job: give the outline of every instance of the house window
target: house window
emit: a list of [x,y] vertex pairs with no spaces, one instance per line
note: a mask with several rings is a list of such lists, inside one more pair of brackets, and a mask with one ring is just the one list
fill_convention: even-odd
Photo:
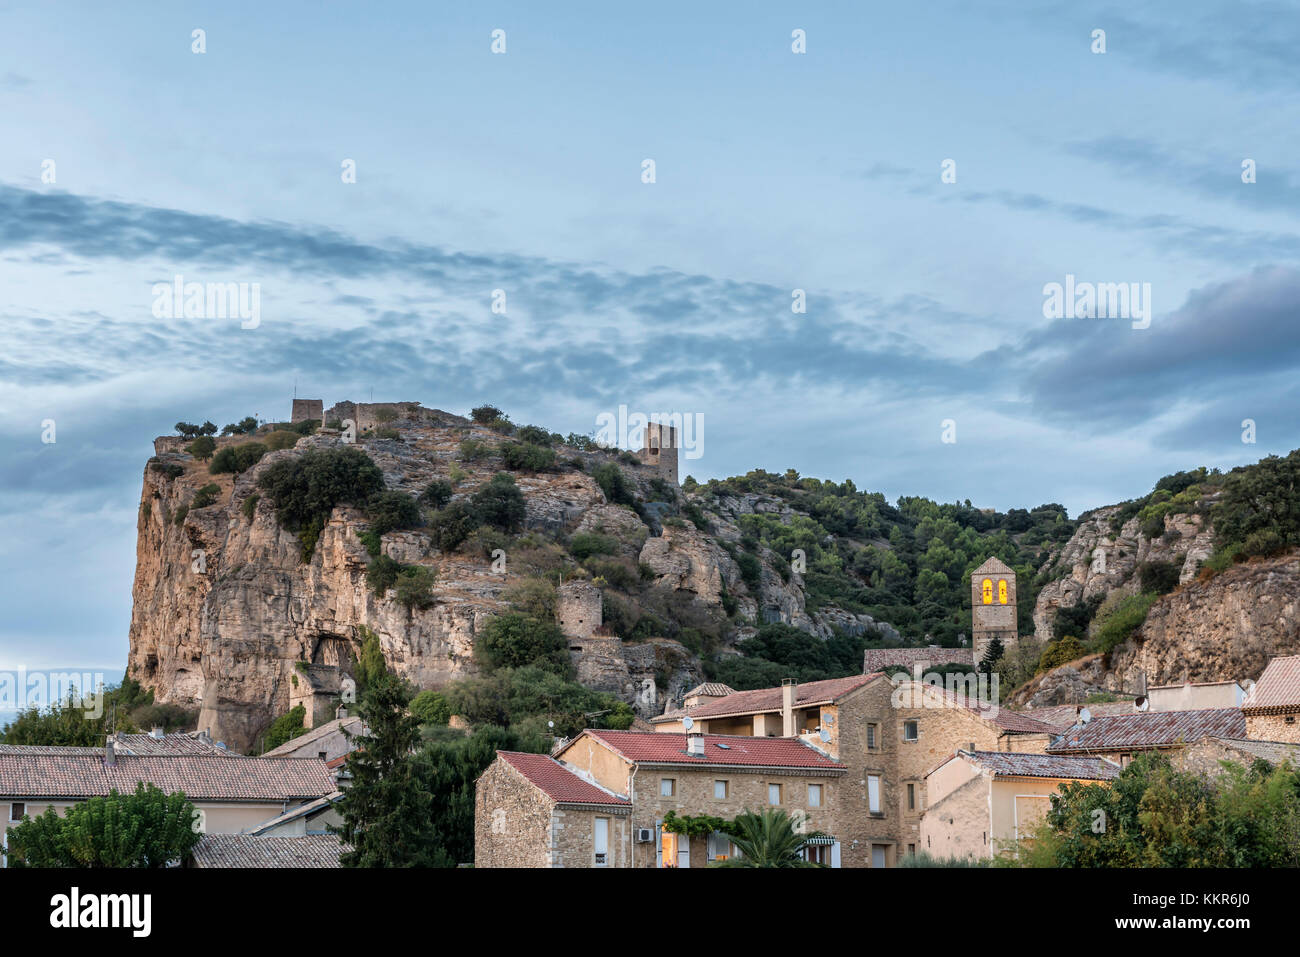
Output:
[[877,814],[881,813],[880,793],[880,777],[876,775],[869,775],[867,778],[867,791],[869,812],[873,814]]
[[660,783],[660,793],[661,797],[674,797],[676,792],[675,787],[675,779],[667,778],[661,778]]
[[594,865],[598,867],[606,866],[608,861],[609,818],[596,817],[593,821],[593,831]]
[[918,721],[914,720],[904,721],[903,732],[904,741],[917,741],[919,737]]
[[734,855],[730,839],[727,835],[716,831],[709,834],[706,843],[707,861],[725,860]]
[[907,800],[908,810],[915,810],[916,806],[915,783],[909,783],[906,785],[907,791]]
[[808,784],[808,799],[807,803],[810,808],[818,808],[822,806],[822,785],[818,784]]
[[1294,715],[1286,715],[1284,723],[1290,725],[1295,724],[1296,719]]
[[327,760],[327,751],[318,751],[318,758],[321,760]]
[[724,780],[715,780],[714,785],[714,798],[718,800],[725,800],[728,796],[728,781]]
[[909,857],[915,857],[916,851],[916,844],[907,844],[907,850]]
[[878,724],[871,723],[866,726],[867,737],[866,742],[866,746],[868,750],[875,750],[878,746]]
[[768,805],[780,805],[782,802],[782,784],[768,784]]
[[14,822],[21,821],[26,813],[24,802],[13,802],[10,806],[10,810],[9,821]]

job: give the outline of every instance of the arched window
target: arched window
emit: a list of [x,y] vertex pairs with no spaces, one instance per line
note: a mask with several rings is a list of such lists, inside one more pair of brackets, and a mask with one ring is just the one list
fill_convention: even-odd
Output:
[[993,589],[992,580],[985,578],[982,583],[982,600],[984,604],[993,604]]
[[1000,604],[1008,604],[1008,592],[1007,581],[1004,579],[998,581],[998,600]]

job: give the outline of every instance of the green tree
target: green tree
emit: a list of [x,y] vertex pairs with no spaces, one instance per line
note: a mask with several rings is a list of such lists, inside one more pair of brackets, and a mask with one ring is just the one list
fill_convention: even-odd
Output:
[[434,824],[435,803],[428,787],[426,764],[416,753],[420,742],[420,720],[407,711],[413,695],[409,686],[396,676],[386,674],[368,685],[359,710],[367,731],[356,738],[357,748],[349,754],[345,765],[352,781],[338,805],[344,824],[332,829],[350,848],[340,856],[343,867],[451,867],[457,862],[445,849]]
[[8,865],[14,867],[142,868],[159,868],[183,862],[201,838],[195,806],[181,793],[166,794],[152,784],[139,783],[133,794],[123,795],[112,789],[107,797],[95,797],[70,807],[64,817],[51,807],[40,817],[26,820],[8,832]]
[[275,719],[268,728],[263,739],[263,754],[305,733],[307,729],[304,725],[306,714],[304,705],[300,704],[294,707],[287,713]]
[[447,725],[452,713],[446,698],[439,692],[430,689],[426,689],[418,693],[412,700],[410,706],[411,713],[420,720],[421,724],[443,726]]
[[526,510],[524,496],[509,473],[499,472],[487,483],[474,493],[471,499],[474,511],[482,524],[486,524],[504,532],[513,532],[522,528]]
[[734,819],[731,840],[741,852],[741,856],[713,863],[710,867],[781,868],[797,868],[819,867],[823,865],[803,859],[802,853],[807,844],[807,836],[797,833],[788,814],[784,810],[769,808],[757,814],[750,812],[742,813]]
[[431,481],[420,496],[420,501],[436,509],[443,509],[450,501],[453,494],[453,488],[449,481],[439,479]]
[[359,626],[359,632],[362,639],[362,646],[354,670],[354,676],[359,690],[364,694],[367,689],[376,684],[389,673],[378,634],[364,626]]
[[188,451],[192,456],[200,461],[206,462],[211,458],[216,448],[215,440],[210,435],[204,435],[195,439],[187,448]]
[[474,645],[475,655],[489,668],[509,668],[527,665],[539,665],[560,674],[568,674],[570,667],[567,650],[567,642],[560,628],[552,622],[540,620],[521,613],[508,612],[493,617],[485,624]]

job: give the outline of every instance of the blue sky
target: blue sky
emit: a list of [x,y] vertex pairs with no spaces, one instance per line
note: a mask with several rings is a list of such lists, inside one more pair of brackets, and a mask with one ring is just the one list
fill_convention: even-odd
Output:
[[[582,433],[617,407],[704,414],[704,458],[683,465],[701,480],[764,468],[853,481],[861,488],[1005,508],[1061,501],[1072,512],[1145,493],[1161,474],[1198,465],[1229,467],[1300,446],[1297,303],[1300,292],[1300,111],[1294,65],[1300,10],[1278,3],[1091,4],[1073,3],[761,4],[386,4],[373,10],[339,3],[0,4],[0,404],[0,570],[8,612],[0,623],[0,665],[120,668],[125,658],[140,478],[152,439],[180,419],[286,418],[291,397],[412,399],[456,412],[490,400],[519,420]],[[243,330],[236,319],[155,319],[150,288],[180,273],[191,281],[260,283],[261,325]],[[1153,320],[1145,330],[1118,319],[1044,319],[1043,287],[1070,274],[1082,281],[1150,283]],[[490,312],[492,289],[506,290],[507,315]],[[1257,444],[1242,444],[1242,419],[1257,421]],[[807,314],[790,312],[793,289],[806,290]],[[791,53],[793,29],[806,30],[807,54]],[[506,30],[506,54],[491,54],[492,30]],[[1258,182],[1241,182],[1243,159],[1256,160]],[[1091,53],[1093,30],[1106,30],[1106,54]],[[206,53],[191,52],[193,29],[206,30]],[[943,160],[956,161],[956,183],[940,182]],[[56,421],[57,442],[40,442],[44,419]],[[341,182],[343,160],[356,161],[357,183]],[[656,183],[640,181],[645,158],[656,161]],[[941,442],[943,420],[955,420],[957,442]]]

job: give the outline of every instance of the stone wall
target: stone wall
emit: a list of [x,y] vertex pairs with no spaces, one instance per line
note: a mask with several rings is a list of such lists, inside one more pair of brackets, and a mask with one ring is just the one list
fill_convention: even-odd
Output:
[[1300,743],[1300,712],[1290,715],[1273,714],[1265,715],[1246,715],[1247,737],[1256,740]]
[[654,470],[660,477],[676,486],[679,484],[679,440],[678,431],[674,426],[652,422],[645,426],[642,449],[636,454],[642,464]]
[[291,417],[290,421],[293,423],[314,420],[323,424],[323,399],[299,399],[295,398],[292,402]]
[[475,866],[487,868],[525,867],[540,868],[552,866],[552,817],[555,803],[514,768],[498,756],[476,782],[475,813]]
[[981,772],[939,801],[929,809],[921,820],[918,835],[918,850],[938,858],[964,857],[975,858],[991,856],[992,850],[989,838],[990,782]]

